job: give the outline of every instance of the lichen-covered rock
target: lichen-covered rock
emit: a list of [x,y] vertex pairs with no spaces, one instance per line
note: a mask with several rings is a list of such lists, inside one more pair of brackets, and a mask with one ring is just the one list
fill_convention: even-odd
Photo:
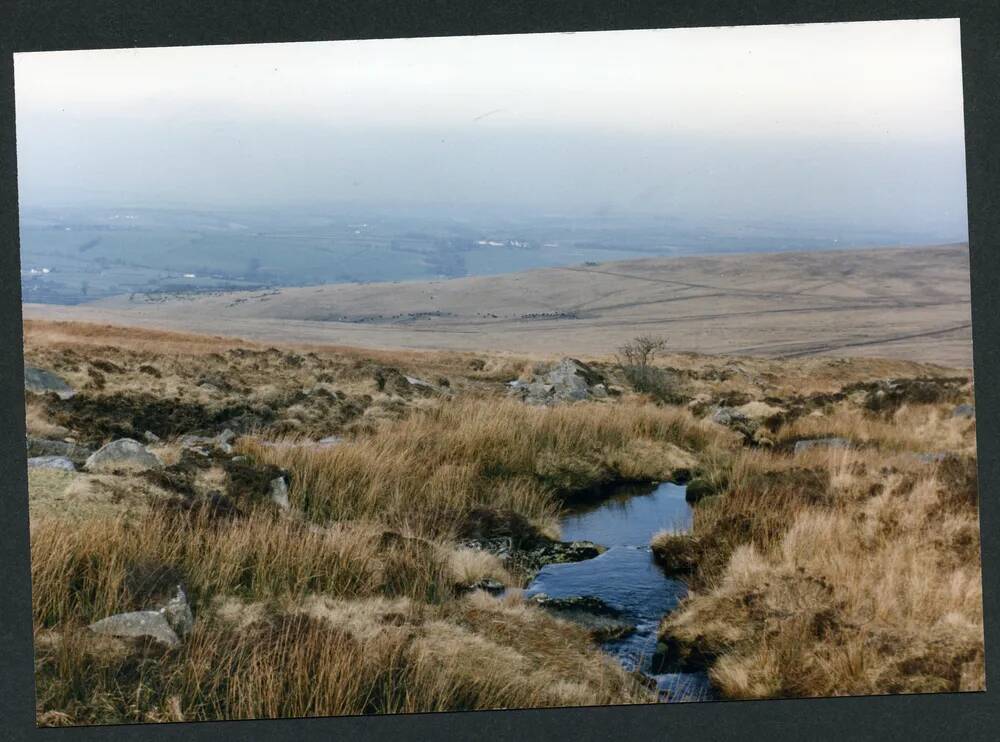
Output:
[[606,398],[609,394],[607,382],[603,375],[590,366],[572,358],[564,358],[544,374],[537,375],[529,382],[514,381],[509,384],[511,394],[519,397],[528,404],[543,405],[581,401],[593,398],[598,399]]
[[72,472],[76,470],[74,463],[68,458],[57,456],[43,456],[39,457],[32,457],[27,460],[27,469],[52,469]]
[[61,399],[68,399],[73,397],[76,393],[64,379],[50,371],[31,366],[24,365],[24,386],[25,390],[41,394],[54,393]]
[[89,625],[89,629],[95,633],[102,635],[129,638],[149,638],[167,647],[172,648],[180,645],[180,639],[164,615],[159,611],[153,611],[147,610],[118,614],[107,617]]
[[125,438],[114,441],[106,445],[90,456],[84,464],[84,468],[88,471],[102,471],[120,469],[130,469],[137,470],[158,469],[162,467],[162,463],[156,455],[147,450],[145,446],[137,441]]
[[852,447],[850,441],[846,439],[837,437],[802,440],[796,442],[794,448],[794,453],[797,454],[817,448],[823,448],[844,449]]

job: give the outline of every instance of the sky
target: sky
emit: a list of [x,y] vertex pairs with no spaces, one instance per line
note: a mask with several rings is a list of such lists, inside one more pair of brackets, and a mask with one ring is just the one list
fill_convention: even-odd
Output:
[[900,229],[914,225],[963,238],[967,224],[959,20],[850,23],[26,53],[15,55],[19,186],[23,206],[84,202],[245,207],[346,202],[377,205],[442,206],[459,211],[484,207],[529,212],[641,214],[774,221],[816,220]]

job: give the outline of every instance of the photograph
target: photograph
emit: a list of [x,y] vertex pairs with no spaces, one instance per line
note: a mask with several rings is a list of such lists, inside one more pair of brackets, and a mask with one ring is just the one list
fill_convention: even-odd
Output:
[[986,687],[961,30],[959,18],[30,51],[13,54],[35,724],[50,727],[688,703],[985,691]]

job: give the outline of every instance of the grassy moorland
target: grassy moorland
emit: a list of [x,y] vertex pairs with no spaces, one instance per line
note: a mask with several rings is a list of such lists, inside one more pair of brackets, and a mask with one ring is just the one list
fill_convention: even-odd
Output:
[[711,679],[725,697],[744,698],[980,690],[984,687],[982,602],[974,422],[952,416],[953,404],[909,403],[876,413],[845,401],[828,414],[804,417],[778,430],[778,445],[801,437],[843,437],[856,445],[849,450],[812,450],[793,455],[781,450],[740,450],[713,472],[718,488],[695,509],[695,525],[690,537],[660,533],[651,544],[662,561],[686,572],[693,589],[681,608],[665,620],[660,630],[668,656],[676,663],[710,667]]
[[[600,358],[592,366],[606,377],[609,395],[568,404],[533,407],[509,395],[507,382],[530,379],[556,360],[486,353],[369,351],[324,347],[271,347],[247,341],[83,324],[26,322],[25,362],[58,373],[78,392],[70,399],[28,392],[25,416],[32,441],[72,441],[91,450],[120,437],[145,440],[164,465],[153,472],[29,470],[38,721],[44,725],[294,716],[651,702],[656,694],[600,650],[586,631],[521,597],[527,576],[518,565],[469,546],[469,538],[498,536],[533,542],[557,540],[559,513],[574,499],[616,482],[691,476],[703,491],[691,536],[658,538],[653,548],[669,570],[683,570],[694,592],[663,624],[662,647],[670,663],[709,668],[716,687],[728,698],[981,688],[982,627],[975,486],[975,420],[951,416],[954,405],[972,398],[967,372],[904,361],[811,359],[781,361],[669,354],[640,376]],[[96,634],[86,626],[109,615],[156,606],[183,583],[194,615],[193,629],[175,646]],[[854,447],[793,452],[796,440],[845,437]],[[289,508],[276,507],[266,489],[278,472],[287,475]],[[884,394],[879,385],[889,378],[925,380]],[[734,423],[712,421],[718,407],[741,410]],[[211,438],[227,428],[238,434],[230,451]],[[510,588],[500,597],[481,589],[487,580]]]

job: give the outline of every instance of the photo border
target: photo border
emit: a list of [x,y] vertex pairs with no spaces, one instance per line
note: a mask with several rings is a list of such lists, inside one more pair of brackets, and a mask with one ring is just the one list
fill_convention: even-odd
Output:
[[[994,237],[1000,233],[1000,126],[1000,19],[994,2],[860,0],[852,2],[791,2],[774,0],[703,2],[552,0],[542,3],[525,0],[387,0],[342,2],[258,0],[79,0],[71,4],[54,0],[0,3],[0,292],[0,379],[0,412],[7,425],[0,436],[0,525],[0,597],[0,738],[14,740],[58,739],[101,740],[187,740],[213,742],[221,738],[311,741],[339,737],[357,740],[389,738],[398,741],[436,739],[546,740],[653,739],[668,733],[670,740],[780,739],[993,739],[1000,729],[1000,504],[994,496],[1000,477],[1000,299],[1000,255]],[[957,17],[961,20],[973,330],[976,395],[986,650],[987,692],[497,711],[254,721],[228,721],[37,729],[35,721],[23,384],[14,101],[12,53],[24,51],[493,34]]]

